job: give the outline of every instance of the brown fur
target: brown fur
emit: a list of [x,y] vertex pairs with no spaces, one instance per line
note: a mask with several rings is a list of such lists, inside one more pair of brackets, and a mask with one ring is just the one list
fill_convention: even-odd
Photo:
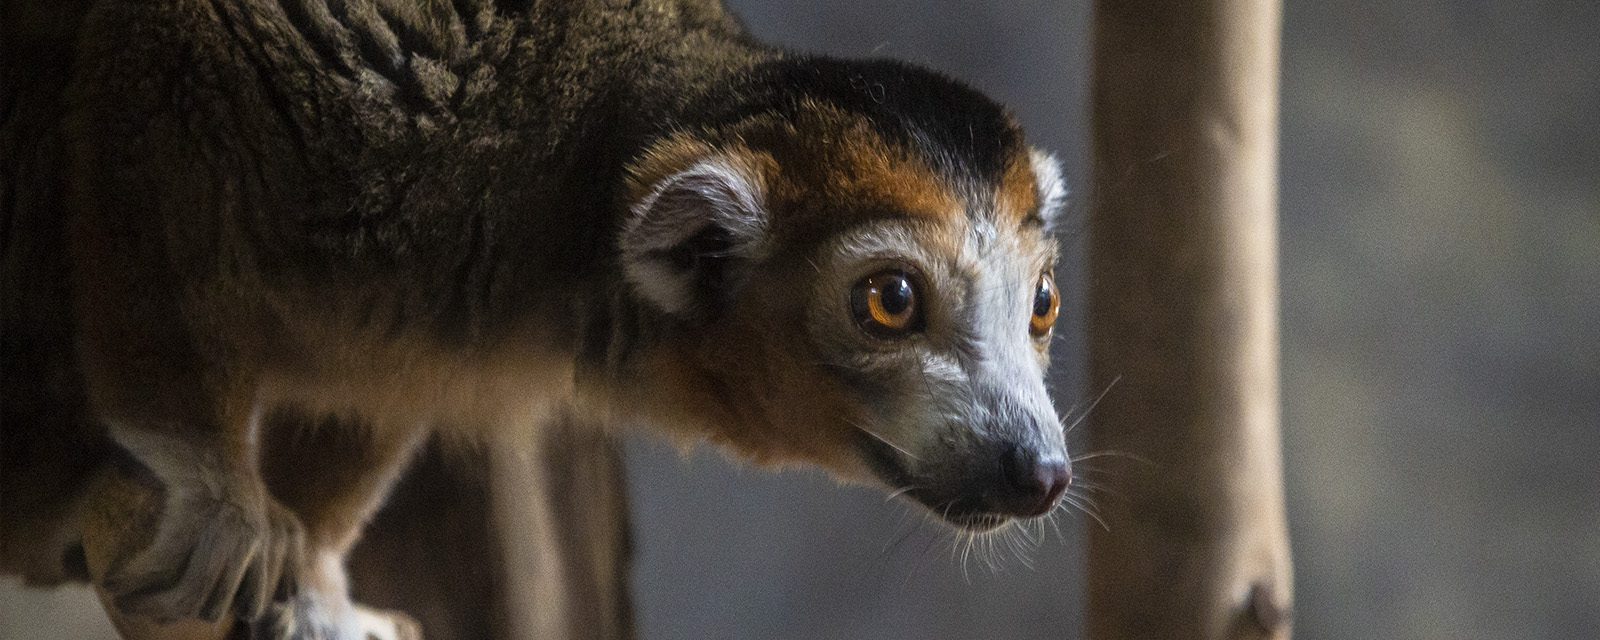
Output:
[[1039,188],[1036,182],[1031,158],[1026,154],[1017,152],[1008,160],[1000,185],[996,190],[995,208],[999,217],[1016,223],[1020,223],[1030,218],[1037,219],[1037,212],[1040,205]]
[[[327,634],[351,633],[352,611],[341,563],[422,441],[435,432],[483,440],[580,415],[585,423],[645,425],[726,446],[760,462],[817,464],[846,478],[895,484],[918,474],[940,481],[940,492],[990,471],[994,453],[978,432],[1004,435],[1053,455],[1040,358],[1010,329],[1027,318],[1018,294],[1051,265],[1053,247],[1037,226],[1022,223],[1041,213],[1032,168],[1014,122],[984,97],[943,77],[892,62],[848,62],[789,55],[755,43],[711,0],[650,0],[630,6],[537,0],[513,7],[480,2],[101,0],[88,9],[63,4],[58,40],[81,43],[65,51],[10,35],[50,20],[7,21],[7,89],[27,88],[4,126],[8,186],[22,194],[6,211],[2,565],[43,582],[92,578],[130,636],[160,636],[147,618],[244,619],[270,638],[291,625],[328,625]],[[867,269],[906,268],[929,287],[929,327],[915,349],[870,340],[847,316],[849,290]],[[627,259],[627,233],[665,210],[682,242]],[[924,451],[927,468],[885,469],[874,427]],[[296,441],[325,427],[340,435],[314,468],[294,468]],[[938,398],[928,398],[925,366],[973,378]],[[674,180],[705,160],[722,163],[673,192]],[[885,247],[868,256],[840,237],[874,237]],[[19,57],[51,61],[15,84]],[[998,321],[974,316],[967,298],[998,308]],[[159,487],[157,499],[129,494],[129,486]],[[25,142],[47,151],[16,161]]]
[[841,131],[840,136],[826,140],[814,165],[829,169],[825,183],[829,192],[826,197],[844,202],[877,203],[887,209],[913,217],[946,218],[964,215],[965,208],[951,189],[949,182],[940,178],[925,160],[903,149],[895,149],[874,132],[864,120],[818,104],[810,114],[813,119],[803,120],[795,126],[801,130],[824,130]]

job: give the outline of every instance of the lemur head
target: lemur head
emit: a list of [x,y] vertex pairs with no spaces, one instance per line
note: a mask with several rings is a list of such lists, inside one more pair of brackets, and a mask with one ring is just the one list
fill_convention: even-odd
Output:
[[728,106],[708,106],[708,124],[664,136],[631,166],[630,215],[620,237],[625,279],[632,292],[665,318],[667,335],[642,364],[653,401],[670,407],[666,418],[763,461],[817,463],[847,478],[881,482],[961,527],[984,529],[1051,510],[1071,479],[1063,431],[1043,382],[1060,296],[1051,275],[1057,250],[1048,228],[1065,195],[1056,160],[1025,145],[1016,124],[1000,107],[956,81],[897,63],[800,59],[774,63],[753,72]]

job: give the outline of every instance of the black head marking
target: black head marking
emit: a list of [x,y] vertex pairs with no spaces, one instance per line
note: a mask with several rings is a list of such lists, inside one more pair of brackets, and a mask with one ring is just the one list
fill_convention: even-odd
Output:
[[755,66],[735,83],[736,99],[709,100],[699,112],[709,116],[704,124],[716,127],[768,113],[793,118],[808,102],[825,104],[863,118],[884,141],[921,155],[930,165],[952,177],[991,185],[1000,180],[1010,159],[1023,150],[1023,139],[1005,109],[969,86],[940,73],[892,60],[849,61],[817,56],[784,57]]

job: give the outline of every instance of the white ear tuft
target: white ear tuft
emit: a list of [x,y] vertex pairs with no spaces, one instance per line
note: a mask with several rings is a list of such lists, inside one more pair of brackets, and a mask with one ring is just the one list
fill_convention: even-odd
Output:
[[697,302],[707,302],[705,294],[720,294],[713,289],[733,283],[735,274],[729,273],[733,260],[753,258],[761,252],[767,232],[764,184],[754,165],[729,156],[708,157],[659,181],[630,207],[630,215],[620,237],[625,279],[643,297],[670,314],[684,314],[694,309]]
[[1039,214],[1047,228],[1052,228],[1059,214],[1065,207],[1068,194],[1060,163],[1053,155],[1035,148],[1030,150],[1030,159],[1039,195]]

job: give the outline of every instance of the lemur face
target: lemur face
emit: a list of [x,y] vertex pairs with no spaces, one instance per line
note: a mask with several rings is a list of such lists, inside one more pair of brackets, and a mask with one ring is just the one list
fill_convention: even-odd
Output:
[[970,528],[995,526],[1012,516],[1034,516],[1049,512],[1071,479],[1063,432],[1043,381],[1060,298],[1051,275],[1055,253],[1040,229],[1011,225],[980,215],[931,220],[885,220],[868,223],[832,238],[818,254],[805,329],[823,374],[836,379],[843,393],[841,413],[852,432],[854,447],[874,478],[917,501],[953,523]]
[[[977,530],[1049,512],[1072,480],[1062,427],[1043,380],[1061,296],[1051,275],[1057,250],[1047,225],[1065,197],[1057,163],[1046,154],[1026,148],[1010,121],[972,131],[972,146],[951,145],[922,130],[897,139],[868,117],[829,105],[812,102],[781,118],[749,120],[713,139],[681,137],[659,146],[637,169],[635,217],[623,237],[628,281],[651,303],[685,323],[670,369],[697,371],[697,383],[677,387],[684,398],[705,389],[696,405],[703,433],[761,460],[814,462],[850,479],[875,482],[914,500],[954,525]],[[985,146],[974,141],[979,133],[1008,138]]]

